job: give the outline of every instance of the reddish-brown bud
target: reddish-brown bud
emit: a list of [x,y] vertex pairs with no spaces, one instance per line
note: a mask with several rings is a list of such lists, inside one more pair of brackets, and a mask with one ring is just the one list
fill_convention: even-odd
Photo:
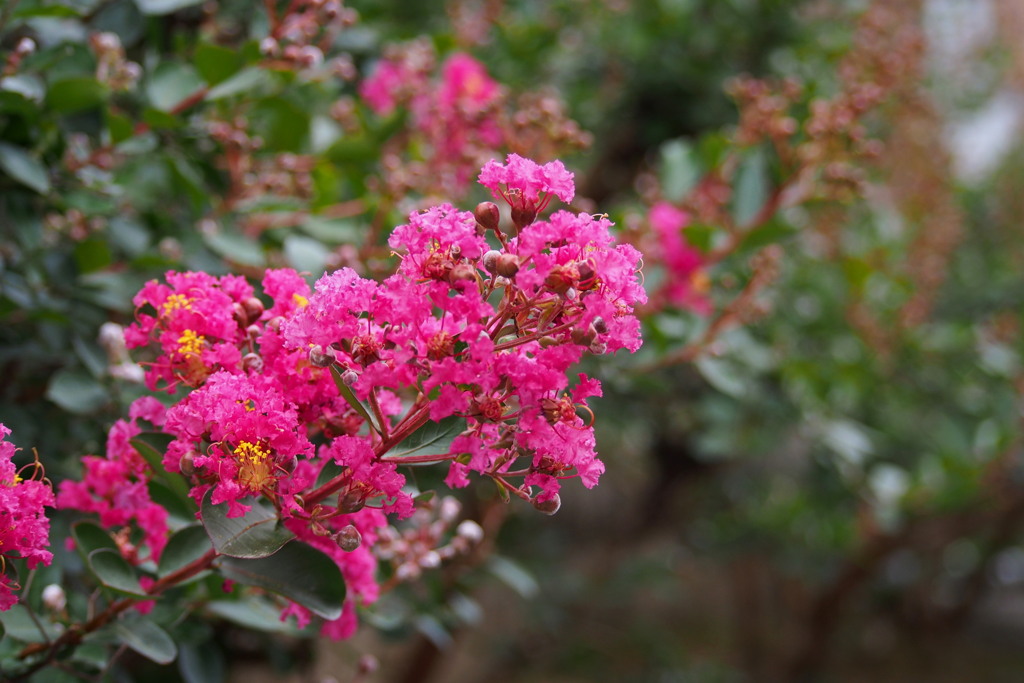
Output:
[[496,250],[489,250],[482,256],[482,264],[485,270],[493,274],[496,272],[497,262],[502,254]]
[[249,297],[240,302],[246,314],[246,325],[256,322],[260,317],[264,311],[264,306],[261,300],[255,297]]
[[309,355],[310,362],[313,366],[323,368],[328,367],[334,363],[336,359],[334,352],[331,348],[324,348],[319,345],[316,345],[310,348]]
[[547,515],[554,515],[560,508],[560,498],[558,494],[554,494],[552,497],[542,501],[537,498],[532,499],[531,502],[537,510]]
[[258,373],[262,372],[264,363],[262,357],[255,353],[249,353],[242,357],[242,367],[244,371]]
[[335,534],[335,539],[341,549],[346,552],[351,552],[357,549],[361,544],[361,533],[352,525],[348,525]]
[[195,452],[190,450],[181,456],[179,463],[179,468],[182,474],[189,477],[193,475],[195,472],[194,460]]
[[482,202],[475,207],[474,216],[477,222],[486,229],[497,232],[499,228],[500,215],[499,210],[496,204],[492,202]]
[[520,267],[518,257],[513,254],[503,253],[498,257],[495,268],[498,275],[508,278],[513,277],[518,271]]

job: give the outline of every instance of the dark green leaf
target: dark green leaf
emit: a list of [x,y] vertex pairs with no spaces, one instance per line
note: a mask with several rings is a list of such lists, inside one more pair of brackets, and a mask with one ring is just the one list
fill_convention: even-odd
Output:
[[242,70],[211,88],[207,94],[205,99],[210,102],[247,92],[268,81],[270,77],[267,71],[258,67],[249,67]]
[[49,192],[51,187],[46,168],[41,161],[22,148],[5,143],[0,143],[0,167],[8,176],[39,193],[44,194]]
[[84,520],[75,523],[72,527],[72,536],[75,541],[77,550],[82,554],[83,558],[87,558],[90,553],[98,549],[108,549],[117,551],[118,547],[115,541],[107,531],[94,522]]
[[252,501],[252,506],[248,513],[242,517],[232,518],[226,517],[229,507],[227,503],[217,505],[211,504],[212,488],[204,497],[202,504],[202,522],[211,541],[219,553],[238,558],[262,558],[273,555],[294,538],[293,534],[280,524],[276,512],[273,507],[261,500]]
[[63,631],[63,625],[54,624],[45,619],[39,619],[37,623],[33,621],[26,606],[22,604],[15,604],[11,609],[5,612],[0,612],[0,621],[7,636],[27,643],[44,642],[58,638]]
[[258,559],[225,558],[221,566],[222,573],[228,578],[246,585],[256,586],[288,598],[327,620],[332,620],[340,617],[346,592],[346,587],[340,570],[335,562],[325,554],[304,543],[296,541],[285,546],[274,555]]
[[136,613],[129,613],[115,624],[115,632],[119,641],[141,655],[159,664],[169,664],[177,657],[177,648],[169,635],[154,622]]
[[168,472],[163,463],[164,454],[173,438],[169,435],[155,432],[143,432],[129,441],[136,450],[151,467],[155,477],[162,482],[182,501],[189,501],[188,491],[190,487],[182,475]]
[[93,77],[83,76],[76,76],[61,80],[51,84],[47,92],[46,101],[48,107],[59,113],[66,114],[93,108],[99,106],[107,99],[107,88]]
[[203,238],[209,249],[228,260],[243,265],[263,267],[266,260],[262,250],[257,243],[238,234],[222,231],[204,234]]
[[150,597],[142,588],[132,566],[123,558],[118,550],[106,548],[100,548],[88,554],[87,563],[92,572],[103,585],[116,591],[137,597]]
[[161,556],[157,574],[162,578],[199,559],[213,547],[203,525],[196,524],[191,526],[184,527],[171,536]]
[[182,643],[179,648],[178,669],[186,683],[224,683],[226,671],[225,659],[217,644],[210,642],[197,644],[191,643]]

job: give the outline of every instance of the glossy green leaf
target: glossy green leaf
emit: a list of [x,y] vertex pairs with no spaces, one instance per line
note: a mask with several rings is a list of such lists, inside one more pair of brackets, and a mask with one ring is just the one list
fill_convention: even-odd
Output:
[[202,0],[135,0],[135,2],[141,12],[148,15],[165,15],[183,9],[201,4]]
[[224,655],[216,644],[212,642],[202,643],[181,643],[179,647],[178,669],[186,683],[223,683],[226,677],[226,667]]
[[465,420],[457,417],[450,417],[438,422],[428,422],[388,452],[388,456],[395,459],[400,464],[399,458],[405,457],[436,454],[447,454],[450,448],[452,440],[464,429]]
[[246,93],[268,82],[271,75],[264,69],[257,67],[249,67],[240,71],[229,78],[212,87],[208,92],[205,99],[212,102],[229,97]]
[[5,143],[0,143],[0,170],[13,179],[41,194],[49,193],[51,186],[46,168],[41,161],[22,148]]
[[139,583],[135,570],[121,555],[119,551],[106,548],[100,548],[89,553],[87,563],[92,572],[103,585],[118,592],[137,597],[149,597]]
[[153,72],[146,85],[145,90],[150,102],[155,109],[164,112],[169,112],[187,98],[192,96],[204,86],[203,82],[194,68],[190,65],[173,62],[163,62]]
[[226,80],[238,72],[244,65],[244,59],[241,54],[234,50],[216,44],[203,42],[197,46],[194,55],[194,63],[201,77],[213,87]]
[[337,365],[330,365],[330,371],[340,394],[352,408],[358,412],[368,424],[376,431],[380,434],[380,429],[368,410],[356,396],[350,386],[344,381],[342,372]]
[[62,408],[74,414],[83,415],[92,413],[100,409],[110,401],[109,393],[104,386],[85,371],[75,368],[67,368],[58,372],[52,377],[46,392],[46,397]]
[[117,551],[118,547],[111,534],[93,521],[83,520],[75,523],[72,527],[72,536],[75,542],[77,550],[82,554],[83,558],[87,558],[90,553],[99,549],[108,549]]
[[152,432],[144,432],[131,439],[130,443],[151,467],[155,477],[165,484],[182,501],[190,500],[188,493],[190,486],[183,476],[179,474],[168,472],[163,463],[164,454],[173,438],[167,434]]
[[174,661],[177,655],[177,648],[173,640],[168,633],[150,619],[136,613],[128,613],[115,624],[114,630],[119,641],[137,653],[159,664],[168,664]]
[[211,501],[213,489],[204,496],[201,508],[202,523],[214,546],[219,553],[238,558],[262,558],[273,555],[294,538],[293,534],[280,524],[277,514],[273,507],[261,500],[252,502],[252,507],[245,516],[230,519],[227,515],[229,507],[226,502],[215,506]]
[[203,606],[204,611],[242,627],[259,631],[289,634],[293,635],[300,632],[287,621],[280,621],[280,608],[272,604],[266,599],[259,596],[248,596],[241,600],[225,600],[213,601]]
[[52,623],[45,619],[33,620],[24,604],[15,604],[8,610],[0,613],[0,622],[6,635],[18,640],[29,643],[44,642],[58,638],[64,629],[62,625]]
[[198,523],[181,529],[171,536],[161,556],[158,567],[158,575],[162,578],[182,568],[199,559],[212,548],[210,539],[204,527]]
[[285,546],[274,555],[258,559],[224,558],[220,568],[225,577],[246,585],[256,586],[290,599],[325,619],[332,620],[340,617],[346,593],[345,583],[339,567],[330,557],[306,544],[296,541]]

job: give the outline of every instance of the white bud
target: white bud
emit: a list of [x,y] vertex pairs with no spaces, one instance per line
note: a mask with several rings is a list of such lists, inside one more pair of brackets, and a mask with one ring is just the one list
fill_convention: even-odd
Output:
[[484,536],[484,532],[481,526],[476,522],[472,520],[464,520],[457,526],[456,531],[457,536],[461,537],[474,544],[482,541]]
[[44,589],[42,593],[42,599],[45,606],[50,610],[55,612],[59,612],[63,611],[66,605],[66,595],[64,590],[59,584],[49,584]]

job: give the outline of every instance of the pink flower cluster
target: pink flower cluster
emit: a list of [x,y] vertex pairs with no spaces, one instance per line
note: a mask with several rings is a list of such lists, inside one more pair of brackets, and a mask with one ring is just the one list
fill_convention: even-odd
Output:
[[[414,464],[445,464],[450,487],[467,486],[471,474],[492,479],[504,490],[550,512],[557,508],[560,483],[577,476],[587,488],[594,486],[605,467],[597,457],[589,398],[601,394],[600,383],[581,374],[571,383],[571,368],[587,353],[601,354],[640,347],[640,328],[632,308],[646,300],[637,275],[640,253],[629,245],[615,244],[607,218],[558,211],[543,221],[535,219],[554,195],[568,201],[575,194],[571,175],[558,161],[543,165],[510,154],[505,164],[489,162],[480,181],[514,208],[514,236],[500,229],[498,207],[488,203],[472,213],[444,204],[414,214],[390,236],[389,245],[402,256],[395,274],[378,283],[345,268],[321,276],[314,291],[292,270],[267,270],[259,297],[242,278],[168,272],[166,284],[149,282],[136,298],[137,322],[125,332],[132,347],[152,346],[155,358],[146,371],[149,387],[191,390],[167,411],[152,397],[134,403],[129,419],[113,427],[105,458],[86,457],[84,481],[62,485],[60,505],[98,514],[104,526],[139,525],[151,559],[157,559],[166,541],[166,521],[150,502],[145,484],[153,472],[128,441],[141,432],[141,419],[173,438],[163,457],[163,468],[188,480],[195,502],[227,503],[229,517],[245,515],[257,497],[270,501],[291,531],[335,560],[347,581],[350,599],[340,620],[324,625],[325,634],[344,637],[354,629],[356,605],[372,603],[379,595],[373,546],[389,514],[407,518],[416,508],[399,467]],[[439,435],[425,451],[413,437],[421,428]],[[286,610],[304,624],[310,615],[297,605]],[[121,549],[136,564],[146,556]]]
[[16,450],[14,444],[5,440],[12,432],[4,425],[0,423],[0,611],[8,611],[18,600],[14,592],[20,588],[16,580],[8,571],[7,560],[24,559],[30,570],[41,564],[49,565],[52,559],[52,553],[46,549],[49,544],[49,521],[44,512],[44,507],[54,505],[54,497],[48,482],[43,477],[41,467],[35,462],[32,476],[24,479],[16,469],[12,459]]
[[427,148],[424,160],[437,178],[450,187],[464,187],[481,161],[504,145],[504,134],[498,118],[498,108],[504,96],[501,87],[491,78],[482,64],[466,53],[454,53],[443,63],[437,81],[433,80],[422,59],[405,58],[401,55],[379,62],[374,71],[361,85],[360,94],[369,106],[379,115],[389,115],[400,106],[411,112],[413,130],[421,137]]
[[699,251],[687,243],[682,233],[690,223],[690,217],[686,212],[667,202],[662,201],[652,205],[647,218],[653,231],[653,248],[647,250],[664,268],[664,281],[652,299],[659,305],[669,305],[705,315],[711,313],[711,302],[707,294],[709,284],[704,265],[704,259]]

